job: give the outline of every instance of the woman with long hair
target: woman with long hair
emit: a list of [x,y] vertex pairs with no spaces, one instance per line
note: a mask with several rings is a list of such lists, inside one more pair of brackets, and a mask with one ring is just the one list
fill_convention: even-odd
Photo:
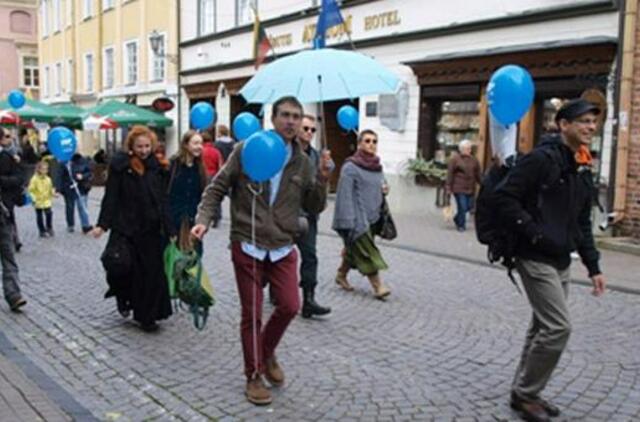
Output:
[[154,153],[157,142],[156,134],[145,126],[134,126],[129,132],[125,142],[125,150],[115,154],[110,163],[108,177],[97,226],[92,230],[92,235],[97,238],[110,229],[110,237],[102,259],[106,270],[109,289],[104,297],[116,296],[118,310],[123,317],[128,317],[133,310],[133,319],[138,322],[143,330],[150,332],[158,329],[156,321],[168,318],[172,313],[163,264],[163,252],[166,245],[168,223],[167,200],[167,169],[160,164]]
[[[178,153],[171,159],[169,174],[170,174],[168,191],[170,218],[170,235],[178,237],[178,245],[180,249],[190,248],[190,230],[195,223],[195,218],[200,199],[207,182],[207,176],[202,158],[203,148],[203,137],[197,131],[189,130],[182,137]],[[198,243],[197,250],[201,253],[201,247]]]
[[350,291],[354,290],[347,278],[347,273],[351,268],[355,268],[368,278],[377,299],[383,300],[390,295],[390,290],[382,282],[379,272],[388,268],[380,252],[375,243],[373,225],[380,219],[383,202],[383,195],[389,191],[385,183],[380,158],[376,155],[377,151],[378,136],[373,130],[364,130],[359,134],[356,154],[347,159],[342,167],[337,189],[334,218],[332,227],[343,239],[345,247],[342,253],[342,262],[337,272],[336,283],[345,290]]

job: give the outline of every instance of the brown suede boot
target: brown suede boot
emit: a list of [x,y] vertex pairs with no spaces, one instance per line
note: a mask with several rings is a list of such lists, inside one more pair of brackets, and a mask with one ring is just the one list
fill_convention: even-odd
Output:
[[379,273],[367,276],[373,288],[374,292],[374,296],[376,299],[383,300],[391,294],[390,289],[383,284],[381,279]]
[[343,258],[340,266],[337,271],[337,275],[336,276],[335,281],[340,287],[346,291],[353,291],[354,289],[347,279],[347,275],[350,269],[349,265],[344,258]]
[[247,380],[247,383],[245,393],[248,401],[256,405],[269,405],[272,401],[272,397],[270,392],[265,385],[261,375],[257,375],[252,378]]
[[265,361],[265,377],[269,383],[276,387],[279,387],[283,385],[285,380],[285,376],[283,371],[276,359],[275,356],[273,356]]

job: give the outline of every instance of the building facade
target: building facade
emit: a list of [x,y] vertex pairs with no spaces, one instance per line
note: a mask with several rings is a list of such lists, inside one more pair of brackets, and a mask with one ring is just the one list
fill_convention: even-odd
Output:
[[[39,5],[40,22],[38,39],[42,88],[41,98],[45,103],[56,104],[71,103],[84,108],[92,107],[102,100],[115,100],[124,101],[147,108],[158,98],[167,98],[178,104],[177,78],[178,70],[177,48],[178,38],[178,0],[40,0]],[[83,153],[91,153],[112,143],[117,144],[122,136],[122,130],[115,131],[83,131],[81,147]],[[177,142],[177,133],[174,127],[158,133],[167,143],[167,148],[175,150]],[[177,118],[177,107],[165,114],[176,122]],[[157,40],[158,46],[153,51],[152,40]]]
[[0,97],[4,99],[10,90],[21,89],[34,99],[39,98],[39,78],[38,55],[37,24],[37,0],[12,0],[8,1],[2,0],[0,4],[0,58]]
[[[424,190],[416,190],[405,176],[408,160],[418,157],[444,163],[462,138],[472,139],[479,157],[484,164],[491,158],[486,85],[492,72],[503,64],[514,63],[526,66],[534,77],[536,88],[535,104],[519,125],[519,149],[529,151],[542,133],[552,129],[552,116],[563,99],[585,95],[613,110],[620,17],[617,2],[610,0],[525,0],[472,2],[455,0],[425,2],[420,0],[344,0],[341,9],[346,24],[328,31],[327,47],[354,48],[384,64],[403,81],[396,96],[371,96],[324,104],[329,147],[338,165],[355,149],[353,135],[341,132],[334,115],[341,105],[351,103],[360,109],[360,128],[371,128],[380,134],[379,150],[394,196],[394,207],[409,212],[421,212],[426,208]],[[238,112],[247,109],[263,114],[268,125],[269,109],[246,104],[237,92],[255,72],[252,55],[252,22],[250,1],[183,0],[181,8],[181,85],[183,89],[183,110],[194,101],[206,100],[216,105],[220,123],[230,123]],[[317,1],[276,0],[258,1],[257,10],[277,55],[285,55],[311,47],[319,10]],[[611,174],[612,115],[609,111],[594,147],[600,180],[606,185]],[[310,112],[318,109],[316,104],[308,104]],[[184,113],[181,125],[189,124]]]

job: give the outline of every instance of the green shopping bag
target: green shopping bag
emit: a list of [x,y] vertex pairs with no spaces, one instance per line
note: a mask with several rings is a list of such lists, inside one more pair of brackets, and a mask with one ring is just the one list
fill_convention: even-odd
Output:
[[171,241],[166,247],[163,255],[164,261],[164,269],[166,277],[168,283],[169,291],[170,298],[175,299],[177,298],[175,286],[174,272],[175,262],[179,259],[183,257],[183,253],[179,250],[177,246],[176,241]]

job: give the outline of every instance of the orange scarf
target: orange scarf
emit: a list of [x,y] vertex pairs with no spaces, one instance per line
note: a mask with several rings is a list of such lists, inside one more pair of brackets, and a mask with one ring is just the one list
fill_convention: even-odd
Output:
[[593,158],[589,150],[585,145],[581,145],[578,149],[578,150],[575,154],[575,159],[578,164],[578,165],[582,165],[591,166],[593,161]]

